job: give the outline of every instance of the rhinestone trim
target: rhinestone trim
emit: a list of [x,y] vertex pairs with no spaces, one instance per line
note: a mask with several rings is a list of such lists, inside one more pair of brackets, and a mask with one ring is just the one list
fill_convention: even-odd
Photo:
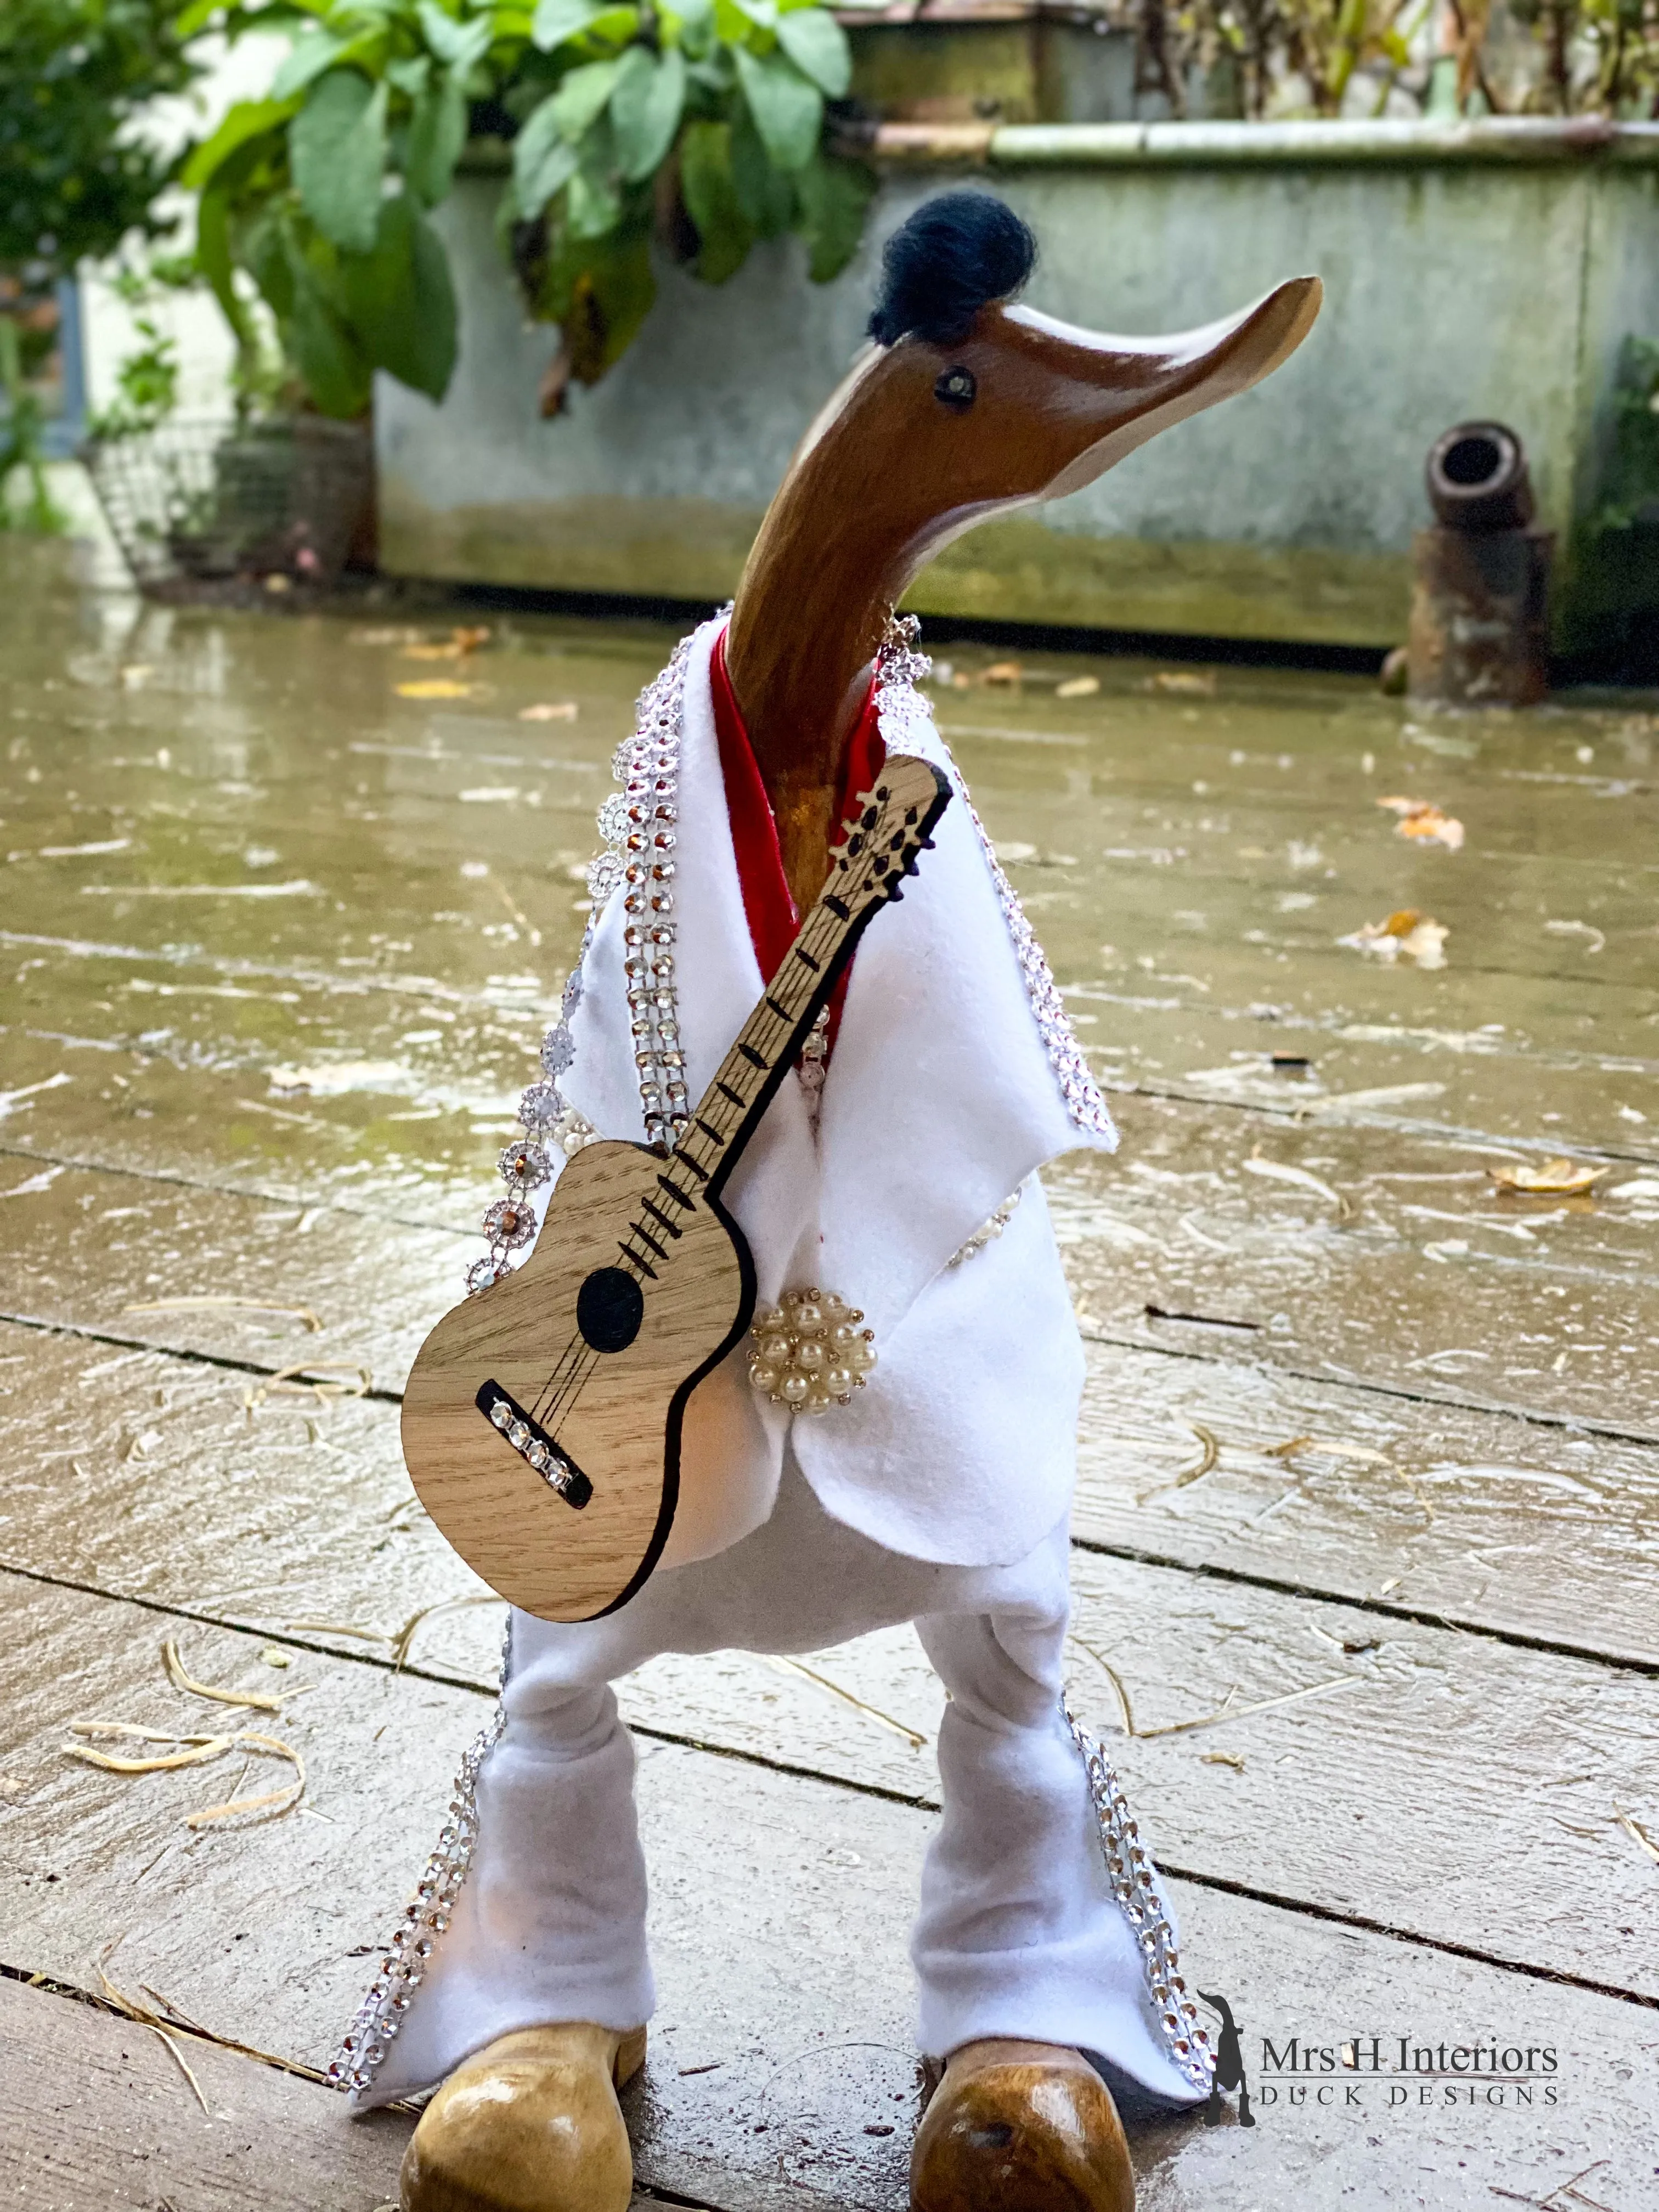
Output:
[[564,985],[559,1020],[547,1031],[539,1051],[543,1074],[523,1092],[518,1116],[527,1139],[504,1149],[497,1164],[507,1195],[491,1205],[483,1219],[489,1252],[468,1267],[467,1292],[483,1291],[512,1272],[512,1255],[533,1242],[536,1227],[529,1195],[554,1178],[553,1150],[570,1158],[601,1134],[562,1097],[557,1080],[574,1061],[569,1024],[584,994],[584,965],[601,914],[619,887],[623,890],[628,1000],[647,1139],[672,1146],[687,1127],[690,1114],[678,1030],[674,971],[673,857],[677,842],[678,763],[686,670],[700,630],[680,641],[667,665],[639,697],[634,732],[612,757],[612,777],[624,787],[606,796],[597,814],[603,848],[588,867],[589,916],[576,966]]
[[1139,1945],[1146,1988],[1162,2039],[1182,2078],[1201,2097],[1212,2089],[1216,2058],[1182,1978],[1174,1931],[1153,1863],[1143,1845],[1115,1771],[1097,1740],[1078,1722],[1063,1694],[1060,1711],[1084,1764],[1106,1869],[1115,1899]]
[[[356,2104],[369,2091],[411,2006],[469,1871],[477,1839],[477,1784],[483,1765],[501,1735],[505,1722],[504,1705],[499,1698],[495,1712],[465,1754],[448,1803],[448,1818],[401,1922],[380,1962],[376,1976],[353,2018],[328,2069],[325,2081]],[[502,1648],[501,1685],[504,1694],[511,1662],[511,1614]]]
[[[690,1124],[690,1112],[678,1024],[675,981],[674,854],[678,840],[679,763],[686,675],[693,647],[708,624],[679,641],[666,668],[641,696],[635,735],[617,750],[612,770],[623,789],[601,810],[601,829],[615,839],[610,872],[600,878],[611,889],[619,882],[623,890],[626,986],[647,1142],[673,1148]],[[729,608],[713,619],[723,623]]]
[[[1077,1042],[1048,962],[973,804],[958,769],[949,763],[951,780],[978,839],[1018,960],[1028,998],[1070,1118],[1083,1133],[1115,1146],[1117,1135],[1103,1097]],[[892,750],[913,749],[932,726],[932,714],[914,687],[931,673],[932,661],[915,647],[921,626],[915,617],[892,617],[877,659],[878,725],[884,741]]]

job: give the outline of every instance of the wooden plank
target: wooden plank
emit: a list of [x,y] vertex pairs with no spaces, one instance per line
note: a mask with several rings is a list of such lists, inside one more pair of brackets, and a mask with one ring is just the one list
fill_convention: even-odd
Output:
[[1151,1351],[1097,1340],[1090,1342],[1073,1531],[1075,1540],[1349,1597],[1651,1665],[1659,1659],[1659,1637],[1646,1565],[1650,1532],[1659,1512],[1659,1450],[1423,1397],[1305,1381],[1258,1361]]
[[[1212,674],[1214,703],[1174,704],[1130,666],[1096,662],[1100,696],[1073,703],[1030,691],[948,699],[939,717],[994,836],[1022,843],[1020,884],[1039,887],[1055,939],[1095,931],[1103,914],[1123,928],[1116,941],[1131,957],[1177,942],[1205,960],[1207,980],[1222,983],[1230,963],[1261,973],[1294,931],[1304,952],[1329,951],[1345,994],[1449,998],[1476,973],[1545,984],[1553,980],[1639,983],[1644,969],[1659,783],[1653,775],[1651,725],[1635,731],[1607,714],[1472,722],[1385,702],[1359,686],[1230,669]],[[1409,903],[1451,925],[1447,969],[1431,975],[1377,967],[1333,949],[1338,934]],[[1464,825],[1462,850],[1402,836],[1385,798],[1400,793],[1436,801]],[[1566,913],[1601,924],[1607,942],[1545,930],[1544,920]]]
[[[1125,1102],[1123,1151],[1116,1159],[1073,1155],[1048,1178],[1050,1200],[1081,1318],[1110,1335],[1164,1346],[1216,1345],[1329,1380],[1435,1388],[1465,1402],[1549,1413],[1626,1433],[1659,1437],[1659,1389],[1650,1349],[1659,1335],[1659,1272],[1653,1264],[1652,1205],[1617,1197],[1507,1200],[1496,1197],[1486,1171],[1494,1152],[1342,1126],[1267,1133],[1251,1115],[1139,1097]],[[1231,1331],[1150,1317],[1147,1307],[1243,1324]]]
[[[1641,1753],[1653,1686],[1643,1674],[1273,1590],[1076,1552],[1076,1679],[1090,1714],[1114,1730],[1121,1723],[1100,1660],[1119,1669],[1143,1723],[1182,1723],[1344,1678],[1335,1696],[1124,1748],[1129,1772],[1148,1771],[1179,1808],[1180,1863],[1195,1872],[1454,1942],[1478,1922],[1485,1952],[1617,1986],[1659,1990],[1659,1960],[1617,1931],[1637,1917],[1650,1871],[1618,1811],[1659,1828]],[[341,1444],[299,1441],[305,1415],[261,1413],[253,1465],[240,1405],[226,1391],[219,1401],[223,1473],[212,1480],[207,1398],[180,1393],[165,1435],[133,1425],[164,1410],[141,1407],[123,1424],[134,1453],[87,1485],[81,1453],[44,1467],[33,1486],[45,1539],[15,1565],[307,1643],[391,1657],[399,1626],[422,1606],[484,1593],[423,1519],[392,1518],[404,1492],[388,1410],[342,1404],[325,1417]],[[810,1675],[750,1655],[655,1660],[624,1686],[629,1719],[666,1735],[933,1802],[939,1688],[908,1630],[803,1657]],[[487,1681],[499,1646],[499,1609],[487,1603],[447,1610],[421,1625],[410,1651],[422,1668]],[[1407,1830],[1376,1818],[1384,1802],[1417,1808]],[[112,1512],[111,1481],[129,1489],[144,1468],[131,1511]],[[1208,1751],[1246,1756],[1248,1780],[1203,1757]],[[1279,1802],[1292,1780],[1295,1811]]]
[[173,2056],[150,2031],[89,2005],[0,1977],[0,2040],[8,2059],[0,2074],[0,2164],[9,2199],[38,2212],[152,2212],[161,2203],[178,2212],[241,2212],[255,2203],[265,2212],[381,2212],[397,2196],[398,2166],[412,2121],[389,2112],[351,2124],[334,2095],[302,2080],[193,2039],[176,2039],[207,2103],[204,2112]]
[[[1650,1346],[1659,1334],[1659,1275],[1653,1267],[1651,1179],[1615,1170],[1601,1196],[1534,1200],[1498,1196],[1487,1172],[1502,1152],[1340,1125],[1292,1130],[1227,1108],[1136,1097],[1121,1102],[1126,1143],[1115,1161],[1074,1155],[1048,1177],[1059,1234],[1085,1324],[1149,1345],[1227,1348],[1329,1379],[1413,1388],[1464,1402],[1540,1413],[1628,1434],[1659,1435]],[[285,1351],[367,1363],[380,1384],[399,1385],[421,1336],[453,1298],[478,1239],[379,1216],[295,1206],[93,1170],[34,1169],[14,1160],[5,1221],[27,1311],[178,1346],[282,1364]],[[300,1322],[230,1306],[130,1310],[203,1295],[314,1310],[325,1329],[302,1337]],[[1146,1307],[1250,1324],[1229,1334],[1199,1323],[1149,1319]]]
[[416,1351],[433,1322],[463,1293],[465,1265],[483,1251],[482,1237],[350,1213],[331,1206],[298,1208],[183,1182],[173,1183],[98,1170],[67,1170],[21,1176],[16,1162],[4,1219],[10,1264],[5,1294],[14,1312],[276,1370],[299,1363],[328,1363],[349,1378],[366,1367],[374,1388],[400,1389]]
[[[184,1772],[130,1782],[74,1766],[55,1753],[70,1697],[80,1711],[117,1702],[126,1717],[182,1726],[185,1701],[158,1683],[151,1620],[109,1599],[9,1589],[5,1618],[12,1686],[0,1770],[25,1784],[0,1800],[5,1964],[87,1988],[106,1943],[118,1984],[155,1987],[214,2030],[311,2063],[325,2055],[375,1945],[421,1864],[456,1761],[484,1709],[477,1696],[319,1656],[303,1663],[317,1686],[279,1724],[313,1759],[318,1814],[187,1837],[181,1816],[213,1791],[209,1775]],[[640,2181],[733,2212],[900,2211],[916,2086],[904,1943],[930,1819],[881,1800],[672,1746],[646,1747],[639,1777],[661,2001],[644,2083],[629,2101]],[[1659,2052],[1659,2016],[1652,2009],[1176,1881],[1188,1969],[1198,1987],[1226,1994],[1242,2027],[1261,2125],[1137,2124],[1133,2136],[1145,2212],[1192,2212],[1219,2203],[1353,2201],[1382,2208],[1484,2203],[1494,2185],[1540,2197],[1596,2160],[1597,2202],[1638,2209],[1652,2179],[1645,2081]],[[1558,2051],[1560,2093],[1547,2106],[1417,2101],[1417,2081],[1379,2076],[1359,2106],[1291,2105],[1285,2081],[1265,2106],[1261,2039],[1335,2044],[1356,2031],[1426,2045],[1502,2038]],[[260,1667],[258,1640],[216,1632],[193,1654],[213,1680],[283,1679]],[[1155,1837],[1166,1822],[1142,1802]]]

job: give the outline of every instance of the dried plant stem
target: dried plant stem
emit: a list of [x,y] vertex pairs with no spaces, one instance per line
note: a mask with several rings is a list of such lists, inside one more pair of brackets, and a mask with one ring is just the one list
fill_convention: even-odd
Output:
[[401,1671],[408,1662],[416,1631],[428,1618],[445,1610],[486,1604],[499,1605],[503,1601],[493,1591],[486,1591],[453,1597],[434,1602],[416,1610],[394,1635],[385,1638],[392,1648],[395,1671]]
[[1230,1689],[1221,1705],[1207,1714],[1190,1719],[1144,1728],[1136,1725],[1127,1687],[1116,1670],[1089,1645],[1073,1638],[1109,1678],[1118,1700],[1125,1734],[1133,1740],[1145,1741],[1199,1731],[1224,1722],[1244,1717],[1364,1682],[1368,1678],[1362,1674],[1346,1674],[1244,1705],[1234,1705],[1237,1688]]
[[1206,1476],[1218,1464],[1222,1447],[1219,1440],[1208,1427],[1195,1422],[1188,1422],[1188,1426],[1200,1444],[1200,1455],[1194,1465],[1179,1472],[1172,1482],[1157,1486],[1137,1498],[1137,1506],[1144,1504],[1152,1497],[1185,1487]]
[[296,1769],[296,1780],[275,1790],[209,1807],[187,1816],[186,1826],[196,1830],[244,1813],[278,1808],[277,1816],[292,1809],[303,1797],[307,1778],[302,1756],[292,1745],[254,1731],[240,1730],[216,1736],[181,1735],[129,1723],[92,1720],[70,1723],[70,1733],[80,1737],[112,1737],[185,1746],[180,1751],[131,1759],[97,1751],[81,1742],[64,1747],[67,1753],[105,1771],[129,1776],[143,1775],[211,1762],[236,1748],[260,1752],[285,1759]]
[[307,1787],[307,1773],[302,1756],[296,1748],[276,1738],[249,1731],[241,1731],[231,1741],[237,1746],[264,1752],[289,1761],[296,1770],[296,1780],[276,1790],[235,1799],[198,1811],[187,1816],[186,1826],[196,1831],[242,1814],[276,1808],[274,1817],[279,1817],[299,1804]]
[[124,1315],[152,1314],[178,1311],[228,1309],[277,1315],[299,1319],[308,1333],[316,1333],[324,1327],[321,1319],[312,1308],[276,1304],[248,1297],[202,1294],[185,1296],[126,1304],[122,1310]]
[[[364,1397],[374,1386],[371,1370],[349,1364],[302,1363],[283,1369],[250,1387],[242,1401],[250,1423],[254,1412],[273,1395],[291,1395],[309,1397],[318,1405],[327,1405],[342,1396]],[[343,1381],[327,1381],[329,1376],[349,1377]]]
[[778,1669],[803,1677],[906,1741],[915,1752],[924,1748],[927,1737],[863,1699],[838,1683],[794,1658],[783,1655],[763,1654],[765,1662]]
[[239,1692],[197,1681],[185,1669],[175,1639],[164,1639],[161,1647],[163,1663],[170,1680],[181,1691],[214,1702],[281,1715],[282,1699],[271,1694],[256,1691]]

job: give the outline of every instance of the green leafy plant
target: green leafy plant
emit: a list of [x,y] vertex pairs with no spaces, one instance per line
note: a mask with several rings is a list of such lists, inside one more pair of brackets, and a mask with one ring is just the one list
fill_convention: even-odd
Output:
[[[0,531],[20,527],[42,534],[52,534],[65,527],[65,519],[52,498],[45,472],[46,413],[40,395],[31,386],[27,371],[26,340],[31,333],[15,315],[0,312],[0,397],[5,403],[0,419]],[[14,509],[9,497],[9,480],[15,470],[25,472],[28,493],[22,507]]]
[[176,0],[4,0],[0,8],[0,270],[21,276],[37,291],[71,274],[82,259],[111,254],[135,230],[153,236],[169,227],[156,213],[156,202],[176,165],[130,126],[156,96],[184,91],[198,74],[176,20]]
[[288,27],[299,33],[263,100],[239,104],[187,164],[184,180],[199,193],[198,258],[236,336],[242,383],[252,382],[260,347],[254,297],[263,301],[306,396],[325,413],[349,417],[366,408],[375,368],[437,398],[447,389],[456,354],[456,307],[446,251],[428,213],[446,198],[474,124],[513,143],[501,231],[531,312],[563,326],[564,348],[549,395],[556,404],[567,376],[596,382],[635,337],[655,296],[653,240],[715,283],[732,275],[757,239],[799,231],[816,279],[833,276],[856,249],[874,179],[833,144],[832,103],[845,95],[851,68],[844,36],[829,10],[801,0],[691,0],[680,10],[641,0],[539,0],[534,9],[499,0],[199,0],[179,21],[191,32],[218,21],[229,33]]
[[137,343],[121,359],[115,374],[115,397],[110,406],[90,417],[88,427],[92,437],[106,440],[152,431],[173,415],[178,404],[179,370],[177,341],[157,323],[155,311],[159,298],[167,293],[194,290],[198,282],[194,261],[187,257],[159,257],[147,267],[118,270],[112,279],[112,289],[131,313]]
[[28,500],[15,515],[0,497],[0,519],[47,531],[63,526],[43,473],[48,416],[39,385],[58,342],[54,289],[84,258],[110,255],[135,233],[153,238],[169,228],[155,207],[177,165],[131,126],[153,99],[185,89],[198,73],[175,20],[175,0],[0,0],[0,489],[16,467],[27,474]]

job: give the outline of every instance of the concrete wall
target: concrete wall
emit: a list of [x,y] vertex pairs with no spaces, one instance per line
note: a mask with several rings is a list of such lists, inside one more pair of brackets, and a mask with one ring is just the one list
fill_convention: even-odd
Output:
[[[1581,126],[1489,125],[1043,126],[982,133],[981,175],[1033,223],[1043,247],[1031,304],[1097,329],[1151,333],[1204,323],[1244,304],[1284,276],[1315,270],[1328,283],[1325,313],[1299,354],[1264,386],[1158,439],[1094,486],[1030,518],[984,526],[950,549],[919,582],[911,603],[929,611],[1182,633],[1387,645],[1404,634],[1410,532],[1427,519],[1421,465],[1432,438],[1462,416],[1495,416],[1526,441],[1543,519],[1564,532],[1592,501],[1618,347],[1626,333],[1659,331],[1659,131],[1618,128],[1586,147]],[[793,240],[760,248],[731,284],[712,290],[667,265],[646,332],[611,376],[552,423],[537,419],[534,395],[556,333],[526,323],[492,236],[495,181],[470,177],[444,214],[464,300],[461,364],[441,408],[384,382],[377,397],[384,560],[393,572],[578,589],[719,598],[733,586],[750,536],[799,434],[860,343],[882,239],[949,171],[890,167],[863,252],[832,287],[811,286]]]

